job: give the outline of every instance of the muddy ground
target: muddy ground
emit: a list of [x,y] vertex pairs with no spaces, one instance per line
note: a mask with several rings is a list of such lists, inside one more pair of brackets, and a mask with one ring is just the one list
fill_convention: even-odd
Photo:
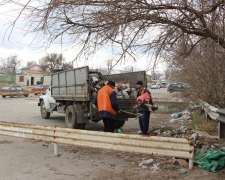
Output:
[[[172,157],[163,157],[147,155],[113,151],[98,149],[73,146],[69,145],[59,144],[58,152],[58,156],[53,156],[53,144],[48,142],[11,137],[4,136],[0,136],[0,153],[1,158],[0,169],[1,179],[6,180],[10,179],[15,180],[29,180],[33,178],[42,180],[46,179],[53,180],[67,180],[74,179],[89,180],[107,179],[105,180],[156,179],[225,179],[225,171],[224,169],[216,173],[205,171],[200,168],[196,165],[193,170],[188,170],[188,167],[175,166],[170,163]],[[0,98],[1,111],[0,121],[17,122],[50,126],[54,126],[65,127],[64,120],[64,116],[59,114],[53,114],[49,120],[45,120],[41,118],[37,104],[38,96],[31,96],[27,98]],[[158,114],[156,112],[151,114],[150,129],[153,134],[157,129],[176,131],[182,125],[187,125],[190,120],[187,120],[174,123],[170,123],[171,118],[171,114]],[[134,119],[130,119],[122,129],[122,133],[136,134],[139,129],[138,122]],[[161,99],[165,99],[178,98],[179,94],[173,94],[167,93],[165,89],[159,90],[151,90],[154,98]],[[100,123],[89,123],[85,129],[103,131],[103,125],[101,121]],[[224,140],[218,140],[215,136],[206,137],[211,141],[210,147],[213,144],[219,144],[219,147],[225,147]],[[139,165],[141,160],[153,159],[153,163],[143,167]],[[153,164],[157,164],[158,170],[153,170]],[[206,139],[203,135],[201,138]]]

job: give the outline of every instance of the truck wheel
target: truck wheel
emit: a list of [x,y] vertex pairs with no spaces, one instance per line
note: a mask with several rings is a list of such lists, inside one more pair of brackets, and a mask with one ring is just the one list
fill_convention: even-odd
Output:
[[45,105],[43,100],[42,99],[40,109],[42,118],[47,119],[49,119],[50,115],[50,112],[47,112]]
[[26,97],[30,96],[29,95],[28,93],[27,95],[23,95]]
[[5,98],[7,96],[3,95],[2,94],[2,98]]
[[79,124],[77,122],[77,116],[74,108],[73,105],[69,105],[66,110],[65,119],[65,121],[67,128],[75,129],[79,129]]
[[170,93],[174,93],[173,92],[172,88],[171,90],[169,90]]

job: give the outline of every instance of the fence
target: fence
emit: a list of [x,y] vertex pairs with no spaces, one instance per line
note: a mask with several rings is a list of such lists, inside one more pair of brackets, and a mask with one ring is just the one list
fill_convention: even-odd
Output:
[[46,92],[46,90],[38,90],[34,91],[23,91],[9,92],[0,92],[0,95],[5,96],[15,97],[14,96],[20,97],[21,95],[28,96],[30,94],[45,94]]
[[6,75],[1,75],[0,78],[0,84],[10,84],[15,83],[16,79],[16,75],[8,75],[4,76]]
[[206,118],[207,120],[211,119],[219,122],[218,135],[219,138],[225,138],[225,109],[221,109],[215,108],[215,107],[208,104],[209,103],[201,102],[201,106],[204,110],[206,114]]
[[[64,128],[54,127],[48,127],[44,126],[23,124],[7,122],[0,122],[0,134],[3,135],[42,140],[55,143],[61,143],[87,147],[114,150],[128,152],[154,155],[174,157],[189,159],[189,168],[192,169],[193,167],[194,141],[183,138],[156,137],[125,134],[111,133],[95,131],[80,130]],[[56,145],[54,151],[57,147]]]

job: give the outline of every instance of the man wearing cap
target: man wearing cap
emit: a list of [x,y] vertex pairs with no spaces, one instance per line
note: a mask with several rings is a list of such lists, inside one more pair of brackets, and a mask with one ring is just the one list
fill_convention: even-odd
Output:
[[94,103],[97,108],[98,106],[99,116],[102,117],[104,124],[104,131],[107,132],[114,132],[114,122],[116,119],[116,112],[120,110],[118,104],[116,94],[114,90],[115,84],[115,82],[113,81],[108,81],[107,85],[102,88],[98,91],[98,93],[95,98],[93,103]]
[[[139,121],[140,131],[139,130],[138,134],[142,134],[146,135],[148,134],[149,126],[150,115],[150,111],[145,109],[141,109],[139,113],[143,114],[143,116],[141,117],[139,117]],[[143,85],[142,81],[138,81],[136,84],[136,88],[138,89],[137,97],[143,94],[147,93],[150,95],[151,98],[151,93],[150,92],[147,88],[143,87]],[[153,104],[152,100],[150,97],[150,104]]]

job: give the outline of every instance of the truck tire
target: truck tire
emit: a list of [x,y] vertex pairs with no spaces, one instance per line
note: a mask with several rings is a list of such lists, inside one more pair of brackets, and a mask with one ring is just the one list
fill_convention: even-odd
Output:
[[173,92],[172,88],[171,90],[169,90],[170,93],[174,93]]
[[77,123],[77,116],[74,108],[73,105],[69,105],[66,109],[65,118],[65,123],[67,127],[67,128],[74,129],[79,129],[79,125],[81,125]]
[[43,99],[41,102],[40,109],[41,115],[43,119],[49,119],[50,116],[50,112],[47,112]]
[[3,95],[2,94],[2,98],[5,98],[7,96]]

